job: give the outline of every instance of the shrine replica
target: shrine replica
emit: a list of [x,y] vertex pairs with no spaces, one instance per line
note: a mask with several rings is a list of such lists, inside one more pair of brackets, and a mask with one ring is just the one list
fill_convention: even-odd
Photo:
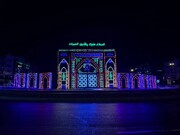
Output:
[[[59,49],[57,55],[57,90],[79,89],[104,88],[131,89],[138,88],[143,89],[148,88],[156,88],[156,77],[152,75],[141,74],[129,73],[117,73],[116,53],[115,49],[102,49],[102,46],[105,46],[105,43],[85,43],[87,42],[82,43],[76,42],[78,43],[69,43],[69,45],[74,47],[79,48],[83,46],[89,49]],[[19,88],[27,88],[52,89],[52,75],[51,71],[46,73],[40,73],[38,77],[38,73],[18,73],[14,75],[14,87]],[[100,47],[100,49],[91,49],[96,47]]]
[[58,89],[81,88],[96,88],[113,87],[117,87],[117,80],[116,53],[114,49],[70,49],[64,50],[60,49],[58,52],[58,82],[57,80],[58,85]]

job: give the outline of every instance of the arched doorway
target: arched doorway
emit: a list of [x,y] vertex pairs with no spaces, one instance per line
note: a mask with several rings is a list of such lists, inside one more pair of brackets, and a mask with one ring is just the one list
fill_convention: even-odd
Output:
[[92,61],[91,59],[84,59],[82,63],[77,67],[77,87],[80,88],[94,88],[98,87],[98,72],[96,67],[94,66],[96,66]]
[[145,78],[144,81],[144,87],[147,88],[147,82]]
[[113,69],[114,68],[110,67],[108,69],[109,75],[109,79],[108,77],[109,81],[109,88],[113,88],[113,78],[114,80],[113,75]]
[[69,88],[69,84],[68,80],[69,76],[68,75],[69,69],[69,65],[66,59],[62,59],[59,64],[58,67],[58,75],[59,73],[58,78],[59,78],[58,81],[59,79],[58,84],[58,88],[65,89]]
[[30,80],[30,88],[34,88],[34,79],[32,77]]
[[115,70],[114,72],[115,66],[114,61],[110,58],[108,58],[105,64],[106,73],[109,74],[105,77],[107,77],[106,80],[106,87],[113,88],[114,87],[115,75],[114,77],[115,73]]
[[122,80],[122,88],[126,88],[126,82],[125,78],[122,78],[121,82]]
[[62,79],[61,78],[62,82],[62,89],[66,89],[66,81],[67,77],[66,79],[67,75],[67,70],[64,66],[61,70],[62,76],[61,75]]
[[138,79],[136,77],[134,80],[134,88],[138,88]]
[[46,77],[45,77],[43,81],[43,88],[46,89],[48,88],[48,81]]
[[22,89],[23,85],[23,78],[21,78],[20,81],[20,86]]

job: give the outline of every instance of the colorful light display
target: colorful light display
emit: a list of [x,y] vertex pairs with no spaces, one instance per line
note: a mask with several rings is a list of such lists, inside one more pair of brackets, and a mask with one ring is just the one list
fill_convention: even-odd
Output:
[[116,53],[114,49],[60,49],[58,52],[58,63],[57,72],[58,76],[57,83],[57,87],[58,89],[81,88],[101,88],[108,87],[106,88],[113,87],[117,87],[117,76],[116,57]]
[[[59,49],[57,55],[58,62],[57,69],[57,89],[62,89],[95,88],[107,88],[130,89],[137,89],[152,88],[156,88],[156,77],[152,75],[139,74],[131,73],[117,73],[116,52],[114,49]],[[14,86],[17,88],[31,88],[48,89],[52,89],[52,74],[50,71],[45,73],[39,73],[39,77],[37,73],[28,73],[26,76],[26,73],[18,73],[14,75]],[[39,83],[38,81],[39,78]]]
[[158,87],[156,85],[156,77],[152,75],[139,74],[127,73],[118,73],[118,87],[119,89],[128,88],[134,89],[138,88],[142,89],[147,88],[154,88]]
[[27,75],[26,88],[37,88],[37,81],[38,77],[37,79],[38,75],[37,73],[28,73]]
[[40,73],[39,76],[39,89],[51,89],[52,87],[52,73],[50,72],[46,72],[48,73]]
[[22,88],[35,89],[40,88],[38,89],[46,89],[44,88],[51,89],[52,87],[52,73],[50,72],[46,72],[48,73],[39,73],[39,88],[38,86],[38,73],[16,73],[14,76],[14,87],[17,88]]
[[26,82],[25,84],[26,80],[26,73],[18,73],[14,75],[14,87],[19,88],[25,88],[26,86]]
[[81,43],[77,42],[75,43],[71,42],[70,44],[69,42],[69,46],[77,46],[75,47],[79,46],[79,47],[83,46],[90,47],[88,46],[92,47],[96,47],[99,46],[97,47],[104,46],[105,46],[105,43],[87,43],[85,42]]
[[129,82],[131,81],[129,81],[130,79],[130,75],[127,73],[118,73],[118,88],[130,88],[130,84],[131,85]]

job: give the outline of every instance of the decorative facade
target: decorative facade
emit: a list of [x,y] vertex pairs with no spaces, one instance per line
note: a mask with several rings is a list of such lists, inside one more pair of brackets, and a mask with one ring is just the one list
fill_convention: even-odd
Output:
[[[143,74],[129,73],[117,73],[116,53],[114,49],[59,49],[57,57],[57,90],[68,89],[78,89],[93,88],[106,88],[127,89],[149,89],[156,88],[156,76]],[[14,87],[18,88],[41,89],[52,89],[52,72],[47,72],[45,73],[16,73],[14,76]]]
[[[14,87],[17,88],[21,88],[36,89],[52,89],[52,74],[51,72],[48,72],[44,73],[39,73],[39,79],[38,78],[38,73],[16,73],[14,76]],[[37,81],[39,80],[39,82]],[[39,84],[39,87],[38,85]]]
[[57,88],[60,89],[68,89],[73,88],[71,89],[82,88],[108,88],[117,87],[117,68],[116,57],[116,53],[114,49],[60,49],[58,52],[58,63],[57,72],[58,76],[57,83]]
[[126,73],[125,73],[118,73],[118,79],[117,77],[118,85],[118,89],[135,89],[139,88],[142,89],[150,88],[154,88],[158,87],[155,85],[157,84],[156,81],[156,76],[143,74]]

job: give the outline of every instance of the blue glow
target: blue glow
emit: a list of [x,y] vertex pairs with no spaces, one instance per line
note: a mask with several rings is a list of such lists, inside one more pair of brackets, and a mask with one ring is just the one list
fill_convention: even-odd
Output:
[[114,54],[112,53],[106,53],[106,56],[114,56]]
[[[4,124],[0,127],[4,133],[9,135],[14,134],[26,133],[33,135],[38,133],[45,134],[51,134],[55,135],[64,134],[80,134],[84,135],[91,134],[95,135],[102,134],[102,135],[106,134],[110,135],[119,134],[130,134],[134,135],[155,134],[159,135],[161,133],[174,135],[179,133],[180,131],[178,128],[179,122],[179,108],[177,108],[177,103],[138,103],[74,103],[42,103],[20,102],[1,102],[1,108],[3,112],[0,117]],[[31,126],[34,130],[29,130]],[[168,108],[171,107],[171,109]]]
[[62,57],[65,57],[69,55],[66,53],[60,53],[61,58]]
[[103,56],[102,53],[73,53],[72,56],[75,57],[102,57]]

